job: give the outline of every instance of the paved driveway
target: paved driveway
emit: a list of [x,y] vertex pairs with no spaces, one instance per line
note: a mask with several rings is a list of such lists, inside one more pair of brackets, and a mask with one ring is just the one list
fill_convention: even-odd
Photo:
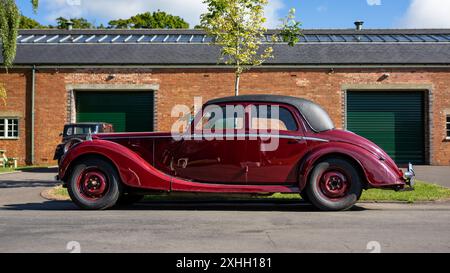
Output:
[[418,179],[423,181],[435,183],[443,186],[446,187],[450,188],[450,166],[415,166],[415,171]]
[[42,190],[55,184],[52,180],[54,173],[48,169],[40,172],[0,175],[0,252],[67,252],[66,246],[69,241],[76,241],[80,243],[82,252],[368,252],[367,245],[371,240],[379,243],[383,252],[450,252],[450,203],[409,205],[405,204],[360,204],[351,211],[334,213],[317,212],[309,205],[301,202],[289,203],[171,203],[164,202],[154,203],[142,203],[125,210],[93,211],[80,211],[70,202],[48,201],[41,198],[39,194]]

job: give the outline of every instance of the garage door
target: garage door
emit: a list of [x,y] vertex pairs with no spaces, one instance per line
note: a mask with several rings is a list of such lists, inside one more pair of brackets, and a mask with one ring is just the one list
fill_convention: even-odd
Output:
[[76,92],[76,111],[77,122],[104,122],[113,124],[114,128],[116,132],[140,132],[153,131],[154,127],[154,101],[153,92],[91,92],[84,91],[82,92]]
[[383,92],[349,91],[347,94],[347,129],[367,138],[373,141],[386,151],[398,164],[402,164],[410,162],[417,164],[425,164],[425,131],[424,92],[405,92],[391,91]]

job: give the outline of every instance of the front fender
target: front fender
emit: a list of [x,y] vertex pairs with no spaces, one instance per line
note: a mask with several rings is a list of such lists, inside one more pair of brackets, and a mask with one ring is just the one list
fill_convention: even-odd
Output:
[[328,142],[312,148],[305,157],[300,168],[300,184],[299,186],[301,190],[306,186],[309,175],[317,162],[328,156],[341,156],[352,159],[358,164],[362,171],[369,188],[400,187],[405,186],[405,182],[400,171],[392,168],[378,157],[372,153],[358,146],[347,143],[339,142]]
[[127,148],[117,143],[105,140],[97,140],[85,141],[75,146],[66,153],[61,162],[59,170],[59,177],[66,182],[70,169],[85,156],[99,156],[105,158],[113,163],[117,170],[121,179],[124,184],[133,187],[144,188],[158,190],[170,190],[170,185],[171,177],[159,171],[147,162],[137,154]]

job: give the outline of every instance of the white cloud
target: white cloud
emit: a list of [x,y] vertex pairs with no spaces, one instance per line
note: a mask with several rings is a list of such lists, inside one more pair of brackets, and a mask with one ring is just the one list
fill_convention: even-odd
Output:
[[[40,8],[45,12],[45,18],[48,23],[54,23],[56,18],[60,16],[67,17],[82,17],[89,18],[92,22],[96,17],[97,23],[100,21],[107,21],[120,18],[128,18],[138,13],[160,10],[182,17],[193,27],[199,23],[199,19],[201,14],[206,11],[206,7],[203,3],[203,0],[41,0]],[[276,27],[279,23],[279,12],[284,6],[282,0],[269,0],[269,4],[265,10],[265,15],[267,19],[266,27]]]
[[382,1],[380,0],[366,0],[368,5],[373,6],[378,6],[382,5]]
[[279,12],[285,7],[282,0],[269,0],[269,2],[265,10],[265,14],[264,14],[267,19],[266,23],[266,27],[271,28],[275,28],[282,24],[281,23],[280,19],[287,15],[280,15]]
[[450,28],[450,1],[446,0],[412,0],[412,1],[404,17],[400,21],[399,27],[410,28]]
[[316,10],[321,13],[328,11],[328,6],[324,5],[321,5],[317,7]]

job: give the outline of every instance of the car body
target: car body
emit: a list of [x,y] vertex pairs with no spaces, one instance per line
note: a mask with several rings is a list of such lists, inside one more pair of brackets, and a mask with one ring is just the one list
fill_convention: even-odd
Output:
[[80,141],[86,140],[86,136],[90,133],[92,134],[103,133],[107,133],[114,132],[112,124],[100,122],[89,122],[84,123],[73,123],[64,125],[63,131],[60,135],[62,138],[62,143],[58,144],[55,150],[54,159],[59,161],[64,154],[71,144],[72,145],[77,142],[82,142]]
[[[254,194],[279,193],[299,193],[321,210],[344,210],[353,206],[364,189],[375,188],[401,190],[413,185],[414,175],[411,165],[405,174],[384,151],[372,142],[351,132],[336,129],[330,117],[320,106],[308,100],[292,97],[268,95],[247,95],[211,100],[205,104],[184,133],[177,135],[172,132],[97,134],[85,141],[72,146],[63,156],[59,171],[59,177],[68,187],[72,200],[82,208],[91,209],[102,209],[110,207],[122,200],[138,200],[140,195],[149,192],[249,193]],[[233,115],[224,115],[231,111]]]

